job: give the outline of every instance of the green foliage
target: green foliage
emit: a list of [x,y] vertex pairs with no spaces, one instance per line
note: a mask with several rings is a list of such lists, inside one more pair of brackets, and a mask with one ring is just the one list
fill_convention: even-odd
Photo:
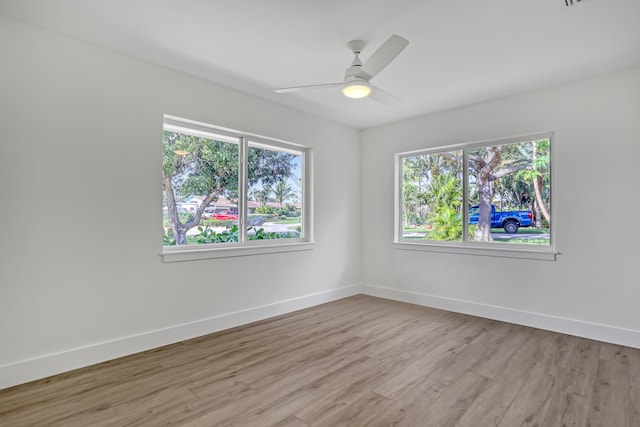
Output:
[[[497,206],[499,210],[505,211],[509,210],[530,209],[535,198],[533,181],[539,177],[543,179],[543,202],[547,207],[549,203],[550,176],[549,159],[549,139],[534,141],[528,141],[500,146],[502,162],[491,172],[495,175],[508,168],[514,169],[513,173],[505,174],[492,182],[493,186],[492,200]],[[486,149],[473,149],[473,154],[486,154]],[[475,198],[470,196],[470,204],[474,205],[480,202]],[[473,170],[474,177],[477,171]]]
[[262,228],[256,229],[255,227],[251,227],[249,230],[253,229],[254,233],[247,235],[248,240],[259,240],[276,239],[280,239],[292,237],[296,237],[291,233],[287,233],[267,232]]
[[212,229],[208,227],[204,227],[200,226],[197,227],[199,234],[195,235],[194,238],[197,244],[217,243],[221,243],[238,242],[238,228],[236,224],[234,226],[221,232],[217,232]]
[[[192,213],[179,212],[178,215],[179,221],[184,224],[185,223],[193,217]],[[169,227],[170,225],[169,217],[167,213],[163,213],[163,223],[164,227]]]
[[297,217],[301,215],[301,210],[296,208],[292,205],[288,205],[282,208],[276,208],[267,205],[263,205],[256,208],[255,211],[257,214],[268,215],[283,217]]
[[[233,243],[239,241],[239,230],[236,224],[234,226],[221,232],[217,232],[208,227],[199,226],[198,228],[199,234],[193,237],[197,244],[222,243]],[[248,229],[247,240],[258,240],[279,239],[294,238],[299,236],[295,233],[268,232],[261,228],[249,227]]]
[[267,205],[264,205],[257,207],[255,210],[256,213],[269,215],[273,215],[275,212],[275,208],[272,207]]
[[266,203],[270,201],[270,196],[272,192],[272,187],[268,185],[264,185],[258,189],[254,189],[252,192],[252,198],[262,205],[261,206],[266,206]]
[[462,240],[463,231],[462,224],[462,216],[460,213],[460,208],[462,204],[462,181],[455,176],[449,173],[442,173],[434,176],[429,183],[428,190],[424,195],[425,201],[431,208],[426,222],[432,227],[431,232],[424,236],[430,240],[449,241],[458,241]]
[[276,239],[280,239],[295,238],[299,236],[299,234],[291,232],[281,233],[283,232],[267,232],[262,228],[249,227],[248,230],[249,231],[253,230],[255,232],[247,235],[248,240],[257,240]]
[[237,222],[237,220],[223,220],[209,219],[205,219],[200,221],[200,225],[207,227],[221,227],[230,228],[234,226]]
[[442,205],[433,211],[429,218],[429,222],[432,227],[431,231],[424,237],[429,240],[448,241],[461,241],[463,233],[462,218],[458,211],[450,206]]
[[[527,142],[530,146],[529,150],[532,161],[532,168],[520,171],[516,175],[516,177],[531,184],[535,178],[541,177],[543,181],[543,203],[548,206],[549,204],[550,166],[550,141],[546,139],[531,142]],[[533,187],[531,190],[533,194]]]
[[166,246],[172,246],[176,245],[176,241],[173,234],[173,229],[169,228],[168,229],[164,229],[163,240],[163,245]]
[[444,203],[452,207],[452,200],[461,201],[462,182],[460,157],[462,153],[457,151],[449,153],[428,154],[403,158],[403,219],[405,226],[422,226],[429,223],[431,217],[440,215],[435,211],[439,203]]
[[294,207],[296,206],[288,205],[286,207],[275,210],[275,212],[274,213],[280,217],[299,217],[301,214],[301,210]]
[[230,196],[237,195],[238,179],[238,169],[239,157],[237,144],[173,132],[164,131],[164,155],[163,159],[164,175],[172,178],[174,188],[179,195],[186,196],[193,194],[206,194],[227,192]]
[[462,202],[462,181],[455,176],[449,173],[444,173],[434,176],[430,181],[427,190],[422,196],[424,202],[436,210],[440,206],[452,207],[457,211]]
[[295,159],[299,156],[282,152],[254,147],[249,147],[248,156],[249,186],[253,186],[259,182],[264,186],[271,187],[291,175],[291,172]]
[[274,190],[274,194],[277,201],[282,208],[283,202],[295,196],[296,194],[291,185],[287,184],[286,179],[282,179],[284,180],[279,181]]
[[423,196],[429,177],[429,156],[415,156],[403,158],[403,221],[405,225],[420,225],[426,223],[427,208],[423,204]]

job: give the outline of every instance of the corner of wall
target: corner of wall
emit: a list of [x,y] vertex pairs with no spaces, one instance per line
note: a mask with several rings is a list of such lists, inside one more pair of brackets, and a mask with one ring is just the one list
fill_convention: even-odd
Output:
[[531,312],[504,307],[484,304],[398,289],[362,283],[362,294],[413,304],[496,320],[596,340],[640,349],[640,331],[566,318]]

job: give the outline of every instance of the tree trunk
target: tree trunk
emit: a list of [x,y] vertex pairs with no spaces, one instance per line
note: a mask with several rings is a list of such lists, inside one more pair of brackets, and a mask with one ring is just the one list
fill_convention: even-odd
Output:
[[501,146],[495,147],[487,147],[485,157],[482,162],[482,167],[476,169],[477,173],[477,182],[479,201],[479,215],[477,229],[474,234],[473,240],[483,242],[488,242],[493,241],[491,233],[491,219],[492,209],[491,204],[493,195],[491,185],[492,171],[501,163]]
[[550,223],[550,215],[544,204],[542,197],[541,190],[543,184],[542,180],[543,180],[542,176],[537,176],[533,181],[535,194],[536,196],[536,201],[540,209],[542,216]]
[[167,206],[169,221],[171,227],[173,231],[174,237],[177,245],[181,245],[186,244],[186,231],[180,222],[174,193],[171,181],[171,177],[167,176],[163,176],[163,184],[167,200]]
[[491,215],[492,211],[491,206],[491,202],[492,196],[489,175],[484,169],[478,172],[477,183],[479,198],[479,216],[476,230],[472,240],[484,242],[489,242],[493,240],[491,234]]
[[213,201],[220,191],[210,193],[201,203],[191,218],[184,224],[180,222],[174,193],[171,182],[171,177],[163,176],[163,183],[164,188],[167,198],[167,206],[170,225],[173,230],[176,245],[186,245],[186,239],[187,231],[198,225],[205,208]]
[[537,197],[534,201],[533,205],[533,209],[535,222],[535,227],[537,228],[541,228],[542,224],[541,223],[542,213],[541,215],[540,202],[539,204]]

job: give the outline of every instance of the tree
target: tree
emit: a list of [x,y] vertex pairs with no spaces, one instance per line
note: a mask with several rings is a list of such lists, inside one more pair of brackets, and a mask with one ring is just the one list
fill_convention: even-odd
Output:
[[517,173],[516,176],[522,181],[529,183],[533,194],[533,199],[531,207],[535,214],[536,227],[540,227],[542,216],[549,224],[550,220],[550,215],[548,207],[549,197],[548,190],[550,182],[549,163],[549,145],[550,141],[546,139],[547,140],[531,141],[531,159],[532,167]]
[[541,213],[549,224],[550,222],[550,217],[549,210],[545,203],[545,197],[543,196],[544,180],[549,180],[549,140],[542,140],[540,141],[533,141],[533,159],[534,171],[536,175],[533,184],[536,197],[535,201]]
[[[169,221],[177,245],[186,244],[186,234],[188,230],[198,225],[205,208],[222,195],[232,198],[238,198],[239,168],[239,150],[237,144],[165,130],[163,138],[163,187],[166,196]],[[264,186],[270,186],[289,175],[293,164],[294,155],[272,150],[249,148],[248,153],[248,186],[260,183]],[[205,196],[196,210],[185,222],[181,222],[178,213],[176,195],[183,197],[194,194]]]
[[[433,218],[433,211],[444,199],[449,206],[451,198],[456,198],[455,194],[448,194],[449,191],[455,191],[449,179],[456,177],[461,187],[461,164],[451,160],[440,154],[426,154],[415,156],[403,158],[403,221],[405,226],[423,226]],[[463,200],[460,195],[459,200]]]
[[[491,221],[492,203],[494,194],[492,186],[493,182],[503,177],[528,168],[532,168],[531,159],[525,156],[516,157],[507,161],[503,162],[502,154],[504,149],[514,150],[513,146],[518,144],[511,144],[507,145],[500,145],[471,149],[468,153],[468,164],[471,174],[475,179],[478,200],[479,212],[479,217],[477,227],[473,235],[473,240],[484,242],[492,241],[491,230]],[[451,153],[444,153],[449,158],[462,163],[462,158]]]
[[425,236],[432,240],[455,241],[459,241],[463,236],[462,218],[460,214],[460,207],[462,203],[462,181],[455,175],[450,172],[437,174],[433,176],[429,183],[429,188],[425,195],[425,200],[428,205],[432,206],[428,219],[429,224],[433,227],[432,232]]
[[287,184],[286,178],[278,182],[278,183],[273,191],[277,202],[278,202],[281,209],[283,206],[283,202],[294,196],[296,194],[291,185]]
[[479,201],[479,217],[477,227],[473,236],[473,240],[484,242],[492,241],[491,230],[491,220],[493,193],[491,183],[503,177],[525,169],[532,169],[531,159],[525,156],[514,159],[508,162],[502,162],[502,153],[505,148],[515,146],[515,144],[509,145],[500,145],[471,150],[468,159],[469,168],[472,169],[475,175]]
[[258,203],[260,203],[261,206],[265,206],[268,201],[269,203],[269,199],[273,190],[272,189],[270,185],[263,185],[262,187],[253,191],[253,196]]

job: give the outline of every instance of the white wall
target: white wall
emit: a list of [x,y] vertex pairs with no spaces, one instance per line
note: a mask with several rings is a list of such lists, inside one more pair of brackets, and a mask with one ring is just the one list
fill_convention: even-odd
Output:
[[[0,189],[2,236],[0,257],[0,388],[21,382],[325,301],[357,293],[356,273],[360,265],[359,135],[357,131],[63,36],[0,18]],[[162,120],[165,113],[302,144],[313,148],[315,159],[315,247],[312,251],[175,263],[161,263],[161,156]]]
[[[640,347],[640,228],[637,221],[640,210],[640,68],[612,74],[397,123],[362,132],[362,271],[367,293],[530,325]],[[555,222],[557,248],[560,254],[554,262],[453,254],[404,251],[393,248],[393,185],[394,153],[429,147],[542,132],[554,131],[555,199],[552,215]]]

